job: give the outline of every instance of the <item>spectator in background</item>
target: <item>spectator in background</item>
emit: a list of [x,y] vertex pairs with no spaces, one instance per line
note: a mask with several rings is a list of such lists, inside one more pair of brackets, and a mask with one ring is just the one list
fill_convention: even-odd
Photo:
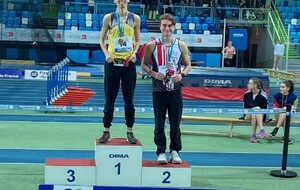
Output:
[[232,43],[233,42],[229,41],[228,40],[227,45],[223,50],[224,58],[224,66],[229,67],[233,67],[235,66],[233,62],[233,56],[236,55],[236,51],[234,47],[233,48]]
[[[172,37],[176,22],[174,17],[167,13],[160,16],[160,22],[161,38],[158,38],[148,43],[145,50],[145,54],[141,64],[144,71],[152,77],[153,103],[155,122],[154,137],[154,141],[157,147],[156,151],[158,164],[167,164],[167,161],[165,153],[167,146],[167,140],[165,132],[165,126],[166,114],[168,113],[170,128],[170,155],[169,160],[173,163],[179,164],[183,162],[177,153],[182,149],[180,125],[183,105],[181,86],[182,79],[187,75],[191,68],[191,63],[189,57],[189,53],[187,45],[184,42]],[[147,65],[152,57],[152,70]],[[181,71],[181,59],[183,62],[185,67]]]
[[156,18],[156,13],[158,4],[158,0],[151,0],[149,3],[150,10],[149,11],[149,18],[148,16],[149,20],[155,20]]
[[[297,97],[294,93],[294,82],[290,80],[285,80],[287,81],[283,81],[280,85],[280,92],[274,95],[273,100],[273,108],[276,109],[281,109],[286,110],[286,106],[289,105],[293,106],[292,107],[292,112],[295,112],[297,107],[298,102],[298,98]],[[286,117],[286,113],[280,113],[275,115],[277,123],[276,126],[270,134],[270,136],[274,138],[277,134],[280,127],[283,126],[284,128],[284,125]],[[293,141],[289,140],[289,144],[292,144],[292,142]]]
[[148,6],[149,2],[148,0],[142,0],[142,4],[146,5],[145,6],[145,10]]
[[[137,15],[128,11],[128,6],[129,0],[118,1],[120,0],[114,0],[117,7],[116,11],[105,15],[103,19],[103,25],[99,41],[102,50],[105,56],[105,60],[104,89],[105,99],[103,123],[104,130],[102,135],[99,140],[100,143],[106,143],[110,138],[110,129],[114,114],[114,104],[118,94],[121,83],[124,102],[126,126],[127,126],[127,141],[131,144],[136,144],[137,140],[132,132],[135,119],[135,109],[133,100],[137,74],[136,71],[136,55],[139,49],[140,33],[140,17]],[[109,43],[107,47],[105,42],[107,35]]]
[[281,40],[279,39],[277,43],[274,48],[274,61],[273,70],[279,70],[279,68],[281,64],[282,59],[284,52],[284,46]]
[[[268,102],[266,94],[261,90],[262,88],[261,84],[263,84],[261,80],[257,78],[251,78],[248,83],[248,91],[244,94],[243,99],[244,105],[244,109],[266,109],[267,107]],[[265,129],[264,131],[263,124],[263,114],[246,114],[246,118],[247,120],[251,120],[252,132],[250,140],[251,143],[257,143],[256,132],[258,126],[260,129],[260,134],[261,138],[265,138],[266,136]]]
[[56,2],[55,0],[49,0],[49,8],[51,12],[54,8],[54,4],[55,6]]

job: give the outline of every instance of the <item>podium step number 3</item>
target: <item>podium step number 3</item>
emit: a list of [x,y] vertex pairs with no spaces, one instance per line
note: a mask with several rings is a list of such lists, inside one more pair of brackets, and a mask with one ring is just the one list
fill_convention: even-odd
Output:
[[46,161],[45,172],[45,183],[48,184],[74,185],[95,185],[96,176],[95,175],[96,171],[95,162],[94,160],[68,159],[47,159]]

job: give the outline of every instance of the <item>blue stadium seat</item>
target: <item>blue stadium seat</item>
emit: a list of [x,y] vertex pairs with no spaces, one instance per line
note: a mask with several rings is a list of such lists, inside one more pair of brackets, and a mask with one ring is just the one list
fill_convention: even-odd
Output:
[[281,6],[277,9],[279,9],[279,12],[284,12],[285,10],[286,9],[282,6]]
[[29,26],[24,24],[23,24],[19,27],[22,28],[27,28]]
[[99,20],[99,15],[95,13],[93,13],[92,16],[92,20]]
[[74,12],[79,13],[81,13],[81,5],[75,5],[74,8]]
[[83,31],[87,29],[83,26],[82,26],[78,28],[80,29],[79,30]]
[[212,30],[211,29],[210,34],[217,34],[217,31],[216,30]]
[[183,23],[187,20],[186,19],[185,17],[180,17],[180,22]]
[[100,31],[99,27],[93,26],[93,31]]
[[81,20],[85,20],[86,18],[84,13],[79,13],[79,19]]
[[81,8],[81,12],[84,13],[88,13],[89,11],[89,10],[88,6],[82,6]]
[[291,23],[291,20],[287,18],[285,19],[284,20],[284,24],[287,25]]
[[65,26],[66,26],[70,27],[71,25],[71,20],[67,20],[69,19],[65,20]]
[[289,0],[289,5],[287,6],[292,7],[296,6],[296,2],[291,0],[290,2]]
[[99,27],[99,21],[97,20],[93,20],[92,23],[93,26]]
[[67,11],[73,13],[75,9],[73,5],[69,5],[71,6],[67,7]]
[[190,34],[197,34],[196,30],[190,30]]
[[[85,20],[79,20],[79,27],[85,27]],[[72,21],[72,25],[73,27],[73,23]]]
[[18,24],[13,24],[13,28],[20,28],[20,25]]
[[201,24],[205,23],[206,19],[205,17],[200,17],[200,24]]
[[7,24],[13,24],[14,20],[13,17],[8,17],[7,20]]
[[20,25],[21,21],[20,17],[14,17],[14,24]]
[[196,30],[197,34],[204,34],[204,31],[202,30],[197,30],[197,32]]
[[294,40],[293,38],[293,43],[299,43],[300,41],[300,39],[299,38],[295,38]]
[[8,28],[13,28],[13,24],[6,24],[5,27]]
[[61,5],[60,8],[61,13],[62,12],[66,12],[67,11],[66,6],[67,5]]
[[202,30],[208,30],[208,24],[207,23],[203,23],[202,26]]
[[297,32],[291,32],[290,35],[291,38],[297,38]]
[[23,11],[22,13],[22,17],[27,18],[29,18],[31,16],[29,11]]
[[6,24],[7,22],[7,17],[6,16],[2,16],[1,18],[1,22],[2,24]]
[[197,23],[201,22],[200,21],[199,17],[195,16],[193,18],[193,22],[197,24]]
[[294,13],[290,12],[288,14],[288,18],[290,19],[294,18]]
[[71,25],[74,26],[78,26],[78,20],[76,20],[72,19],[71,21]]
[[180,17],[178,16],[174,16],[175,18],[176,23],[180,23]]
[[8,13],[8,16],[11,17],[15,17],[16,13],[14,10],[10,10]]
[[208,24],[214,23],[213,22],[213,21],[212,17],[206,17],[206,21],[204,21]]
[[297,37],[295,38],[300,38],[300,31],[298,32],[297,33]]
[[64,26],[58,25],[57,29],[60,30],[64,30]]
[[[300,7],[300,1],[296,1],[298,2],[296,4],[298,8]],[[298,10],[299,10],[300,9],[298,9]]]
[[186,30],[183,30],[183,34],[190,34],[190,32],[187,28]]
[[188,24],[186,23],[182,23],[181,28],[183,30],[188,30]]
[[1,16],[2,15],[4,17],[8,17],[8,11],[6,10],[2,10]]
[[93,28],[89,26],[87,26],[86,29],[86,31],[92,31]]
[[215,27],[214,24],[209,24],[208,26],[208,30],[213,31],[217,29]]
[[80,18],[79,17],[78,13],[71,13],[71,16],[72,20],[76,20]]
[[284,12],[282,12],[282,18],[284,19],[288,18],[288,13]]
[[202,29],[202,25],[199,23],[197,23],[195,27],[196,30],[201,30]]
[[186,16],[186,22],[188,23],[192,23],[193,21],[193,17],[188,16],[187,18]]
[[141,31],[141,33],[148,33],[148,29],[144,28],[142,28]]
[[298,7],[294,6],[293,8],[292,6],[292,11],[293,13],[298,12]]

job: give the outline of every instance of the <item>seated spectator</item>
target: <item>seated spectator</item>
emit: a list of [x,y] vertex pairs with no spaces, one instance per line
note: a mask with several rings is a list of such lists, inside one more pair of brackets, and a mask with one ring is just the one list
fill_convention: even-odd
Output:
[[[281,109],[286,110],[286,106],[290,104],[291,106],[292,104],[292,112],[295,112],[296,108],[297,108],[298,100],[297,96],[294,93],[294,82],[290,80],[285,80],[287,81],[283,81],[280,85],[280,92],[274,95],[273,100],[273,108],[276,109]],[[286,113],[280,113],[275,115],[277,123],[276,126],[270,134],[270,136],[274,138],[277,134],[280,127],[282,126],[284,127],[286,117]],[[292,144],[292,141],[289,140],[289,144]]]
[[[262,91],[262,85],[261,87],[262,82],[260,79],[256,78],[251,78],[248,83],[248,90],[244,95],[243,99],[244,105],[244,109],[263,109],[267,108],[268,100],[267,101],[267,96]],[[256,132],[258,126],[260,129],[260,134],[261,138],[265,138],[266,136],[265,129],[264,131],[263,124],[263,114],[246,114],[246,118],[247,120],[251,120],[252,132],[250,140],[251,143],[257,143]]]

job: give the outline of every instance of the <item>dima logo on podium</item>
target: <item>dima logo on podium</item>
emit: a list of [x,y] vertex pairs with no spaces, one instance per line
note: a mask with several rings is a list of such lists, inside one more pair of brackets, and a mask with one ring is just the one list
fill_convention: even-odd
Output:
[[109,158],[129,158],[128,154],[109,154]]

